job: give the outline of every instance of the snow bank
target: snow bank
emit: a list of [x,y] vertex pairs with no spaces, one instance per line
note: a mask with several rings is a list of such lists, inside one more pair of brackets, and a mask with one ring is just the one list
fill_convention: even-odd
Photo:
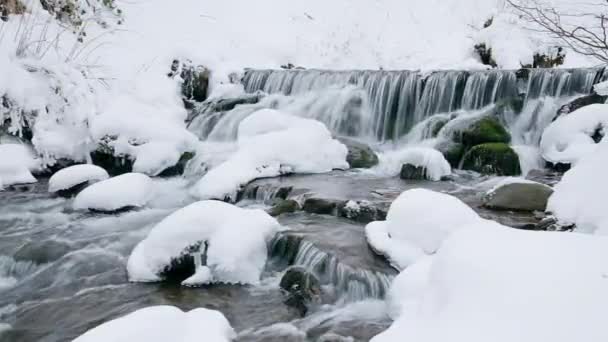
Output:
[[328,172],[334,169],[345,169],[349,167],[346,161],[347,150],[345,146],[338,141],[333,139],[328,129],[319,121],[301,118],[274,110],[267,109],[254,112],[239,124],[238,149],[228,160],[209,171],[196,185],[193,191],[193,196],[204,199],[236,200],[238,189],[257,178],[273,177],[289,173],[319,173]]
[[469,224],[473,224],[482,220],[472,209],[455,197],[448,195],[424,189],[413,189],[404,192],[391,204],[386,221],[378,221],[368,224],[365,229],[367,240],[371,247],[378,253],[386,256],[394,267],[401,269],[406,268],[418,259],[426,255],[435,253],[449,235]]
[[244,209],[220,201],[200,201],[192,204],[175,212],[155,226],[146,238],[136,246],[129,258],[127,268],[130,281],[160,281],[159,274],[176,258],[180,257],[186,248],[205,241],[208,245],[206,265],[197,264],[196,273],[184,282],[184,286],[219,282],[228,283],[257,283],[266,262],[267,256],[266,242],[271,239],[279,228],[278,222],[262,210]]
[[102,168],[98,166],[90,164],[84,164],[80,165],[76,165],[65,168],[55,173],[49,180],[49,192],[55,192],[69,189],[77,185],[87,182],[91,182],[91,183],[105,180],[109,178],[108,173]]
[[189,342],[200,341],[203,335],[206,342],[230,342],[236,334],[223,314],[218,311],[200,308],[185,312],[173,306],[152,306],[141,309],[119,318],[105,323],[90,330],[72,342],[102,342],[106,341],[119,342],[161,342],[172,341]]
[[[26,146],[19,144],[0,144],[0,183],[6,186],[17,184],[24,184],[37,182],[30,171],[35,168],[37,164],[30,150]],[[0,190],[3,187],[0,184]]]
[[127,173],[94,184],[88,187],[78,194],[74,200],[73,208],[77,210],[83,209],[87,209],[110,212],[129,207],[141,207],[146,205],[151,198],[152,194],[152,181],[148,176],[138,173]]
[[426,174],[427,178],[435,181],[439,181],[443,177],[451,174],[451,167],[445,158],[442,153],[432,148],[424,147],[408,147],[395,151],[390,151],[379,155],[379,164],[371,171],[384,176],[394,176],[399,175],[402,165],[408,163],[418,167],[422,167],[426,168]]
[[567,115],[563,115],[546,128],[543,133],[540,146],[543,158],[548,161],[554,163],[559,163],[576,164],[577,161],[586,155],[594,152],[596,148],[596,144],[591,136],[598,132],[606,134],[606,127],[608,127],[608,105],[602,104],[595,104],[583,107]]
[[583,158],[570,170],[564,175],[562,179],[554,188],[554,193],[549,199],[547,210],[555,215],[562,224],[567,225],[575,224],[580,231],[587,232],[594,232],[598,234],[608,234],[608,212],[606,208],[606,195],[608,191],[608,181],[605,176],[605,172],[608,168],[608,139],[604,139],[598,146],[595,152]]
[[608,238],[583,235],[514,230],[490,221],[481,221],[459,231],[448,238],[435,256],[401,273],[395,281],[389,297],[393,302],[391,307],[401,312],[391,328],[372,339],[373,342],[414,341],[422,342],[463,341],[528,342],[547,341],[564,342],[576,340],[598,342],[608,340],[608,331],[604,319],[608,313],[608,294],[605,290],[608,267]]

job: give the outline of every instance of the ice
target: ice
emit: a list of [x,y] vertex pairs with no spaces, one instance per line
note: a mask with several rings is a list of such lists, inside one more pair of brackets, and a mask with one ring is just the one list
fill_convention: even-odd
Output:
[[368,224],[365,229],[367,240],[371,247],[377,252],[386,256],[395,268],[404,269],[423,256],[435,253],[449,235],[468,224],[474,224],[481,219],[472,209],[455,197],[437,192],[420,188],[405,191],[392,203],[385,221],[378,221]]
[[170,341],[191,342],[200,341],[202,337],[207,342],[230,342],[236,334],[223,314],[218,311],[200,308],[185,312],[175,307],[169,306],[151,306],[136,311],[124,316],[95,327],[74,340],[73,342],[161,342]]
[[274,235],[280,227],[277,221],[262,210],[244,209],[220,201],[200,201],[192,204],[175,212],[155,226],[146,238],[136,246],[129,258],[127,269],[130,281],[161,281],[159,274],[170,264],[172,259],[179,258],[187,248],[201,243],[200,254],[204,254],[205,241],[208,247],[206,265],[199,265],[194,276],[184,282],[184,285],[199,285],[212,282],[254,284],[258,282],[267,258],[267,249],[266,244]]
[[595,104],[583,107],[567,115],[562,115],[548,127],[544,130],[540,146],[543,158],[549,162],[556,163],[576,164],[577,161],[586,155],[596,152],[596,142],[592,139],[593,135],[597,133],[606,134],[606,127],[608,127],[608,105],[604,104]]
[[83,183],[88,182],[92,183],[105,180],[109,178],[108,173],[102,168],[98,166],[90,164],[83,164],[79,165],[76,165],[65,168],[55,173],[49,180],[49,192],[56,192],[62,190],[66,190]]
[[77,210],[86,209],[109,212],[131,207],[144,207],[151,199],[153,193],[152,180],[147,176],[140,173],[127,173],[94,184],[86,188],[76,196],[72,207]]
[[[388,330],[373,338],[373,342],[417,341],[421,342],[466,341],[479,342],[488,341],[505,342],[518,341],[525,342],[548,341],[563,342],[577,340],[597,342],[608,340],[608,330],[603,319],[608,313],[608,294],[605,290],[608,267],[608,238],[573,233],[532,232],[512,229],[490,221],[480,221],[455,232],[444,243],[435,256],[423,260],[402,272],[395,280],[389,296],[392,308],[398,312],[398,318]],[[563,316],[568,313],[572,313],[566,323]]]
[[319,121],[301,118],[274,110],[261,110],[252,114],[239,124],[238,149],[228,160],[209,171],[195,186],[192,194],[200,199],[227,199],[235,201],[239,190],[248,183],[258,178],[275,177],[283,174],[294,173],[322,173],[331,171],[335,169],[345,169],[349,167],[346,161],[347,150],[345,146],[333,138],[328,129]]

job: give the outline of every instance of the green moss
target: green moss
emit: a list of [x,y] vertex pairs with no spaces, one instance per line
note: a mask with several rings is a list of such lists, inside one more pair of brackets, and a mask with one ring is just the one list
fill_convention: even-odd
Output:
[[514,176],[522,174],[518,155],[511,147],[504,143],[487,143],[479,145],[473,147],[464,155],[462,168],[466,170],[470,170],[486,174],[494,174],[504,176]]
[[463,144],[466,146],[474,146],[486,143],[509,143],[511,139],[510,133],[505,128],[495,117],[486,116],[475,122],[467,129],[461,132],[455,137],[455,141]]
[[448,161],[452,168],[458,168],[461,160],[465,152],[465,147],[462,143],[457,143],[447,142],[449,143],[444,143],[436,147],[444,156],[447,161]]

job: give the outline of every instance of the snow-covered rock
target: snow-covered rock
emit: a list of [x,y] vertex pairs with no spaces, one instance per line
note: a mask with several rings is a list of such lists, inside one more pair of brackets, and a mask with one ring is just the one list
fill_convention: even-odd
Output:
[[462,341],[528,342],[547,341],[564,342],[576,340],[598,342],[608,340],[608,330],[603,319],[608,315],[608,294],[605,290],[608,267],[608,238],[576,234],[521,231],[502,226],[492,221],[480,221],[455,233],[446,240],[435,256],[424,259],[402,272],[395,280],[389,295],[390,305],[397,318],[389,329],[372,339],[373,342],[393,342],[410,341],[425,342]]
[[169,306],[151,306],[136,311],[93,328],[74,340],[73,342],[161,342],[171,341],[190,342],[201,341],[201,336],[204,336],[203,340],[209,342],[230,342],[236,335],[230,324],[223,314],[218,311],[200,308],[185,312],[175,307]]
[[280,227],[277,221],[262,210],[241,208],[219,201],[200,201],[192,204],[173,213],[154,227],[146,238],[136,246],[129,258],[127,268],[130,281],[160,281],[162,273],[171,265],[172,260],[179,259],[189,247],[206,242],[207,246],[206,265],[198,264],[195,274],[184,282],[184,285],[197,285],[216,282],[231,283],[258,283],[267,258],[267,243],[274,235]]
[[486,207],[504,210],[543,211],[546,209],[548,199],[553,192],[552,188],[544,184],[520,178],[512,177],[508,177],[501,181],[493,188],[484,194],[483,202]]
[[38,182],[29,171],[36,167],[36,162],[30,150],[25,146],[21,144],[0,144],[0,182],[5,186],[16,184],[25,184]]
[[404,164],[409,164],[418,167],[426,169],[426,178],[431,180],[438,181],[443,177],[451,174],[451,166],[445,158],[442,153],[435,149],[426,147],[407,147],[399,150],[387,152],[379,155],[380,164],[371,171],[386,176],[398,176]]
[[201,199],[236,200],[237,193],[241,187],[254,180],[260,178],[273,177],[290,173],[322,173],[331,171],[335,169],[345,169],[350,168],[346,160],[347,150],[345,146],[338,141],[333,139],[331,134],[324,124],[316,120],[300,118],[289,114],[269,109],[265,109],[253,113],[240,123],[238,131],[238,150],[228,160],[209,171],[195,186],[193,190],[193,195]]
[[604,139],[597,147],[595,152],[583,158],[570,170],[565,174],[560,182],[555,185],[553,195],[549,198],[547,210],[555,215],[562,225],[570,225],[575,224],[580,231],[587,232],[594,232],[598,234],[608,234],[608,210],[606,210],[606,194],[608,194],[608,179],[605,172],[608,168],[608,139]]
[[73,208],[77,210],[86,209],[104,212],[111,212],[132,207],[142,207],[146,205],[153,195],[152,182],[148,176],[138,173],[127,173],[94,184],[88,187],[78,194],[74,200]]
[[366,237],[369,244],[376,252],[387,257],[393,266],[399,269],[404,269],[423,256],[435,253],[447,237],[455,231],[462,228],[468,224],[473,224],[482,220],[472,209],[455,197],[437,192],[424,189],[413,189],[404,192],[392,203],[385,221],[378,221],[368,224],[365,229]]
[[596,83],[598,84],[594,85],[594,89],[597,94],[601,96],[608,96],[608,81],[603,81],[605,82]]
[[597,143],[594,139],[600,138],[594,135],[600,134],[604,137],[608,123],[608,105],[602,104],[596,104],[583,107],[569,114],[560,117],[544,130],[540,146],[542,155],[544,159],[552,163],[576,164],[577,161],[586,155],[594,152],[596,148]]
[[68,167],[60,170],[54,174],[52,176],[49,180],[49,186],[48,191],[54,193],[60,191],[68,190],[78,185],[85,183],[92,183],[105,180],[109,178],[108,173],[102,168],[98,166],[90,164],[82,164]]

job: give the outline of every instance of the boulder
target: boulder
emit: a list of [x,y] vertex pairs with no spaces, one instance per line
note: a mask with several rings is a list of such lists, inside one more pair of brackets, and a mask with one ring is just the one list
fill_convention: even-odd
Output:
[[499,185],[484,195],[483,205],[489,208],[503,210],[526,211],[545,211],[547,204],[549,198],[553,192],[552,188],[546,185],[536,182],[521,180],[513,180]]
[[458,168],[464,154],[466,150],[464,145],[460,143],[445,141],[447,142],[443,142],[436,146],[436,149],[440,151],[448,162],[452,168]]
[[208,95],[208,90],[210,78],[210,70],[203,66],[187,64],[182,67],[181,77],[183,81],[182,86],[182,94],[185,100],[189,101],[202,102],[206,100]]
[[130,156],[124,155],[115,155],[112,143],[115,139],[114,137],[107,136],[98,141],[97,149],[90,154],[92,163],[106,170],[110,176],[114,176],[132,172],[133,168],[134,160],[132,160]]
[[302,317],[307,313],[309,303],[319,296],[321,293],[321,288],[319,280],[311,273],[302,267],[291,267],[286,271],[279,284],[281,289],[287,293],[287,297],[284,303],[289,306],[297,309]]
[[349,201],[342,205],[338,209],[338,215],[342,217],[362,223],[369,223],[374,221],[378,221],[385,220],[387,213],[385,209],[383,209],[372,203],[367,201]]
[[301,209],[299,204],[297,201],[289,199],[284,199],[286,200],[281,200],[277,203],[271,208],[267,211],[269,215],[275,217],[285,213],[292,213],[297,211]]
[[370,168],[378,164],[379,160],[376,154],[369,146],[365,144],[351,139],[345,138],[338,138],[338,140],[344,144],[348,148],[347,161],[351,168]]
[[608,97],[600,95],[594,92],[593,94],[581,96],[566,104],[561,107],[558,111],[553,121],[554,121],[562,115],[566,115],[575,111],[583,107],[593,104],[601,104],[605,103]]
[[474,146],[487,143],[509,143],[511,140],[511,136],[504,126],[499,122],[497,118],[489,116],[486,116],[474,122],[466,129],[457,133],[453,140],[463,144],[466,146]]
[[400,173],[400,178],[406,180],[424,180],[428,179],[426,175],[427,171],[425,167],[421,166],[417,166],[407,163],[408,164],[403,164]]
[[346,205],[347,201],[343,200],[328,199],[311,197],[305,200],[302,209],[306,212],[314,214],[329,215],[337,215],[339,208]]
[[475,146],[468,151],[463,157],[462,166],[463,170],[470,170],[485,174],[494,174],[502,176],[516,176],[521,174],[521,170],[519,158],[516,152],[508,145],[504,143],[488,143]]

